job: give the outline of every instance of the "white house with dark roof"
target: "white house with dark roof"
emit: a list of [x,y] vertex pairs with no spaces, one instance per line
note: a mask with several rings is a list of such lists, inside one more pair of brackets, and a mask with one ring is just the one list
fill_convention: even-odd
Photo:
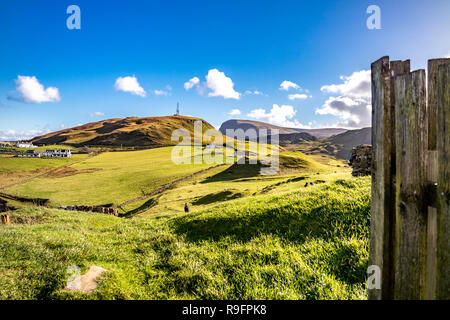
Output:
[[72,157],[72,154],[70,149],[59,149],[57,150],[45,150],[43,154],[44,157]]

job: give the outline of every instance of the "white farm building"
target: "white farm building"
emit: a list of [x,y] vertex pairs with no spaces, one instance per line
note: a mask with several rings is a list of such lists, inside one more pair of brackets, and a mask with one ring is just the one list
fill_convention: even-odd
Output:
[[46,157],[72,157],[72,153],[71,153],[70,149],[59,149],[57,150],[48,150],[44,151],[43,156]]
[[29,150],[25,153],[17,155],[19,156],[17,157],[26,158],[31,158],[52,157],[72,157],[72,153],[71,153],[70,149],[61,149],[57,150],[47,150],[43,151],[37,150]]
[[23,142],[17,142],[16,145],[17,148],[35,148],[38,147],[32,144],[33,143]]

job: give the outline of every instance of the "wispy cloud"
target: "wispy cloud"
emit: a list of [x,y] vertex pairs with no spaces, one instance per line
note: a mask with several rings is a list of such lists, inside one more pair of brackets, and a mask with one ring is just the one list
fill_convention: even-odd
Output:
[[29,140],[37,136],[43,135],[48,133],[51,131],[46,129],[44,130],[0,130],[0,141],[10,141],[25,140]]
[[243,93],[246,95],[264,95],[264,93],[260,91],[256,90],[247,90]]
[[153,94],[159,96],[168,96],[169,94],[169,92],[168,91],[160,90],[153,90]]
[[233,109],[227,114],[230,116],[234,116],[241,115],[241,111],[238,109]]
[[89,114],[90,117],[97,117],[104,116],[106,115],[102,112],[98,111],[94,112]]
[[289,100],[296,100],[298,99],[303,100],[309,98],[307,97],[311,98],[312,97],[305,94],[289,94],[288,97]]

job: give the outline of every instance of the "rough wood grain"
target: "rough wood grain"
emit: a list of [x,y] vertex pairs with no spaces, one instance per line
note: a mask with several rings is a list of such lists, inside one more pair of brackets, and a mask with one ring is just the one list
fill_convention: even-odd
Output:
[[396,212],[395,216],[396,222],[394,239],[394,266],[395,274],[394,299],[425,299],[426,262],[427,226],[427,207],[423,198],[424,193],[422,192],[427,180],[424,168],[425,156],[426,136],[424,132],[426,123],[424,119],[426,112],[425,70],[419,70],[395,77],[394,89],[395,93],[396,149]]
[[380,267],[382,274],[381,290],[373,289],[368,292],[369,299],[393,299],[394,274],[393,265],[393,236],[395,225],[395,204],[394,200],[395,182],[395,115],[394,111],[395,99],[393,87],[393,80],[395,76],[410,72],[410,60],[389,62],[389,57],[383,57],[372,64],[372,139],[373,143],[372,182],[370,255],[369,264]]
[[439,65],[435,84],[437,88],[436,104],[437,124],[437,130],[438,134],[437,141],[438,165],[437,200],[437,258],[436,299],[450,299],[450,84],[450,59],[446,59],[448,63]]
[[429,135],[428,140],[428,144],[429,150],[436,150],[437,146],[437,116],[437,94],[436,79],[438,71],[439,66],[443,64],[448,63],[450,59],[432,59],[428,61],[428,112],[430,120],[428,126]]
[[387,295],[388,288],[385,284],[384,280],[388,270],[384,268],[386,249],[389,243],[388,232],[385,232],[385,215],[389,210],[389,192],[390,170],[390,157],[391,147],[389,136],[391,132],[390,127],[390,88],[389,57],[383,57],[372,64],[371,68],[372,96],[372,162],[371,214],[370,247],[370,252],[369,265],[376,265],[381,269],[382,279],[381,290],[377,289],[368,290],[368,295],[369,299],[381,299]]

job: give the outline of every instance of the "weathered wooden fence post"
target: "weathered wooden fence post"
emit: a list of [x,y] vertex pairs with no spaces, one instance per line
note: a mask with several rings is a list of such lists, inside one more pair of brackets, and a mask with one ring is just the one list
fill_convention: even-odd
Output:
[[368,288],[369,299],[450,299],[450,214],[449,210],[450,180],[449,166],[450,114],[449,82],[450,59],[440,59],[430,60],[428,66],[428,107],[427,102],[426,75],[424,70],[410,72],[410,61],[389,61],[389,57],[384,57],[372,64],[372,140],[373,148],[372,173],[371,229],[369,265],[379,266],[381,273],[381,289]]
[[447,63],[439,65],[436,84],[437,88],[437,131],[439,135],[437,142],[438,164],[437,201],[437,261],[436,298],[441,299],[450,299],[450,59],[447,59]]
[[394,246],[390,250],[394,249],[394,271],[395,275],[394,288],[394,298],[399,299],[416,299],[423,298],[422,293],[425,286],[426,268],[426,231],[427,209],[424,189],[426,184],[426,177],[423,170],[425,162],[426,142],[427,135],[423,134],[426,124],[425,118],[426,106],[425,71],[420,70],[394,77],[395,104],[395,114],[396,130],[395,134],[396,146],[396,188],[394,200],[396,204],[395,217]]

